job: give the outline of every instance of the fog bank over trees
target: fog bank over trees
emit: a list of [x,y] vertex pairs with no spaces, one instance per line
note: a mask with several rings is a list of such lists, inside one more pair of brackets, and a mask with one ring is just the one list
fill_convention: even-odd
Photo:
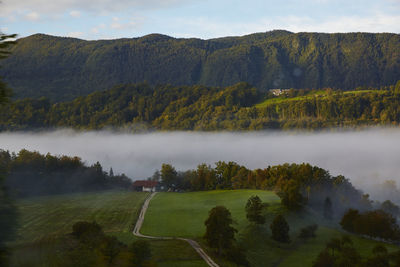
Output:
[[194,168],[201,163],[213,164],[218,161],[234,161],[252,169],[285,163],[298,163],[307,162],[330,171],[332,175],[342,174],[349,178],[356,186],[369,192],[369,186],[379,184],[386,180],[394,180],[400,186],[400,129],[378,129],[338,132],[306,133],[280,132],[224,133],[176,132],[134,134],[108,131],[90,132],[76,132],[69,130],[61,130],[49,132],[40,132],[0,133],[0,148],[13,152],[17,152],[21,149],[35,150],[44,153],[48,152],[58,155],[79,156],[90,165],[99,161],[107,171],[110,166],[134,179],[141,179],[151,176],[155,170],[160,168],[162,163],[170,163],[179,170],[185,170]]

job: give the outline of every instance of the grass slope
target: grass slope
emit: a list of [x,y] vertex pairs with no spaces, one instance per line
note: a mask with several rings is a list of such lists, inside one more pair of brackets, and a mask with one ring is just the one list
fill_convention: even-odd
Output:
[[[284,103],[285,102],[300,101],[308,99],[313,99],[314,97],[323,98],[327,98],[327,92],[324,90],[317,90],[319,91],[312,92],[302,96],[291,97],[281,96],[276,97],[267,99],[255,105],[256,108],[264,108],[270,106],[268,105]],[[374,92],[377,93],[382,94],[386,92],[388,92],[384,90],[349,90],[351,91],[346,91],[340,92],[340,94],[347,95],[356,95]]]
[[200,237],[204,234],[205,230],[204,222],[208,216],[209,210],[218,205],[224,205],[230,210],[237,223],[240,228],[244,227],[247,223],[244,210],[245,201],[251,196],[257,194],[264,202],[275,203],[279,202],[279,198],[272,192],[255,190],[238,190],[234,191],[212,191],[184,193],[159,193],[153,198],[147,211],[141,233],[156,236],[165,236],[188,237],[196,238]]
[[[214,191],[183,193],[158,193],[151,202],[145,218],[142,233],[157,236],[171,236],[188,237],[196,239],[205,247],[205,243],[201,238],[205,231],[204,222],[208,215],[208,211],[217,205],[225,205],[231,212],[233,217],[236,222],[235,226],[239,231],[236,237],[240,244],[247,249],[247,256],[252,266],[311,266],[313,261],[321,250],[325,247],[327,241],[334,237],[339,237],[344,234],[334,225],[330,224],[322,219],[319,214],[308,211],[294,213],[288,211],[280,205],[279,199],[273,192],[257,190],[234,190],[230,191]],[[270,206],[264,211],[267,219],[266,225],[256,226],[249,224],[245,216],[244,208],[247,200],[251,195],[257,195]],[[283,213],[290,224],[290,233],[292,242],[288,244],[281,244],[272,240],[269,226],[274,216],[279,213]],[[367,239],[352,236],[355,248],[363,255],[368,255],[378,242]],[[320,224],[316,238],[306,241],[297,238],[300,228],[313,223]],[[231,266],[229,263],[216,259],[223,266]],[[398,248],[388,245],[390,251]],[[208,250],[212,256],[214,251]]]
[[138,212],[147,194],[148,193],[115,192],[76,194],[33,198],[24,200],[17,202],[20,215],[20,224],[17,242],[30,242],[39,240],[45,237],[51,236],[56,237],[71,232],[72,226],[76,221],[95,221],[100,224],[106,233],[130,232]]
[[[17,202],[20,215],[20,224],[17,240],[11,244],[12,250],[11,266],[55,266],[62,259],[58,258],[55,248],[60,236],[70,232],[73,224],[78,221],[95,221],[100,224],[107,234],[116,236],[123,242],[129,244],[137,239],[131,232],[142,204],[148,193],[130,192],[102,192],[97,193],[73,194],[25,199]],[[203,267],[207,266],[194,250],[185,241],[173,240],[155,240],[150,242],[154,262],[155,260],[160,267],[184,266]]]

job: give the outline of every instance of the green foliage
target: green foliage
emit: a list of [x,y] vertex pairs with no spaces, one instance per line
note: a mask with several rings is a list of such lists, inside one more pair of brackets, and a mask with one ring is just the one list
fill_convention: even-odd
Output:
[[[349,89],[361,86],[370,86],[377,87],[393,84],[397,81],[400,74],[398,46],[400,39],[398,34],[381,33],[377,34],[367,33],[338,33],[334,34],[316,33],[293,33],[285,31],[273,31],[244,36],[205,40],[195,39],[180,39],[154,34],[139,38],[112,40],[86,41],[77,39],[56,37],[39,34],[20,39],[18,43],[12,50],[13,54],[5,60],[5,66],[0,72],[14,90],[17,97],[37,97],[45,96],[53,100],[61,101],[112,87],[118,84],[147,82],[154,84],[189,85],[200,84],[212,86],[228,86],[244,80],[262,89],[281,88],[322,88],[327,87]],[[230,97],[226,97],[226,105],[230,106]]]
[[[291,129],[295,128],[308,129],[317,129],[329,127],[356,127],[366,125],[396,125],[400,123],[400,95],[390,90],[367,90],[342,92],[329,90],[322,91],[296,92],[305,96],[269,98],[270,100],[281,99],[277,101],[268,101],[261,105],[256,104],[263,101],[264,97],[272,97],[267,94],[245,83],[241,83],[228,87],[222,88],[198,86],[183,86],[177,87],[160,85],[151,88],[148,84],[122,85],[106,91],[93,93],[85,97],[81,97],[69,102],[53,103],[47,98],[18,100],[0,108],[0,130],[16,130],[49,129],[60,127],[70,127],[78,129],[100,129],[110,127],[129,129],[133,131],[154,130],[195,130],[199,131],[234,130]],[[235,187],[240,188],[240,180]]]
[[176,185],[177,177],[177,173],[175,169],[172,165],[168,164],[162,164],[161,171],[161,180],[164,185],[168,188],[174,188]]
[[[262,169],[251,170],[234,162],[224,162],[220,161],[215,164],[215,168],[205,164],[200,164],[196,170],[189,170],[182,172],[176,172],[173,166],[167,164],[163,164],[161,177],[170,185],[174,185],[173,189],[194,191],[220,189],[261,189],[274,190],[280,198],[283,205],[290,210],[298,210],[307,205],[314,208],[322,213],[327,212],[332,215],[332,210],[322,204],[326,200],[327,196],[331,196],[331,205],[335,204],[335,212],[342,215],[348,208],[350,202],[355,207],[367,210],[371,208],[368,195],[364,195],[351,184],[348,179],[340,175],[335,177],[331,176],[326,170],[306,163],[300,164],[287,164],[272,166]],[[262,224],[261,210],[263,205],[259,203],[248,203],[246,210],[252,219],[256,219]]]
[[7,151],[0,150],[0,158],[4,167],[7,172],[7,177],[6,184],[13,193],[20,197],[78,192],[94,191],[116,189],[128,189],[131,185],[131,180],[123,174],[111,176],[104,172],[99,162],[91,166],[86,166],[79,157],[58,156],[54,156],[50,154],[43,155],[36,151],[32,152],[24,149],[17,154],[11,154]]
[[272,234],[272,238],[277,241],[279,242],[288,243],[290,242],[289,232],[290,228],[289,225],[283,215],[280,214],[275,217],[270,226],[270,227]]
[[318,227],[318,225],[317,224],[313,224],[302,228],[300,231],[299,237],[302,239],[304,239],[315,238],[316,236],[315,232],[317,231]]
[[230,211],[226,207],[222,206],[217,206],[210,210],[209,215],[205,223],[206,227],[206,231],[204,235],[204,239],[206,240],[208,245],[212,248],[216,248],[219,255],[224,251],[232,247],[232,244],[235,239],[235,234],[237,230],[231,226],[233,223],[232,217]]
[[326,248],[322,251],[320,253],[314,262],[312,267],[326,267],[324,266],[339,267],[343,266],[352,267],[385,267],[398,266],[398,256],[400,251],[389,253],[386,247],[381,244],[375,245],[370,252],[367,257],[362,257],[358,251],[354,248],[352,240],[347,236],[343,236],[342,239],[336,238],[331,239],[326,245]]
[[106,235],[98,224],[94,222],[92,223],[81,221],[74,224],[71,236],[66,236],[61,243],[60,250],[60,256],[63,260],[61,266],[115,266],[138,267],[147,266],[144,262],[151,257],[151,252],[148,243],[145,241],[136,241],[129,247],[114,237]]
[[265,222],[265,218],[262,213],[263,211],[264,206],[261,201],[261,199],[257,196],[251,196],[248,200],[245,207],[246,211],[246,216],[249,221],[258,224],[264,224]]
[[400,80],[398,80],[394,87],[394,90],[395,94],[400,94]]
[[134,257],[134,259],[133,263],[137,266],[142,266],[142,265],[146,260],[150,260],[152,255],[152,253],[148,242],[143,240],[138,240],[134,242],[129,246],[129,251],[133,253]]
[[366,235],[373,237],[382,238],[388,240],[400,240],[400,229],[396,222],[396,219],[389,214],[381,210],[368,211],[360,214],[357,210],[351,209],[345,213],[340,223],[343,229],[352,232],[359,234]]

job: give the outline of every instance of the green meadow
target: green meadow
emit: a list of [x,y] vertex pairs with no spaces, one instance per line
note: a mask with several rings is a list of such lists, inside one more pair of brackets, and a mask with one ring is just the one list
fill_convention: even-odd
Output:
[[[57,256],[56,248],[60,237],[72,231],[72,225],[78,221],[95,221],[101,225],[106,234],[115,236],[123,242],[129,244],[138,239],[132,235],[133,226],[136,220],[141,207],[148,193],[136,192],[102,192],[98,193],[73,194],[54,196],[30,198],[21,200],[16,203],[19,211],[19,226],[17,239],[10,245],[12,253],[11,258],[11,266],[24,266],[31,267],[56,266],[61,259]],[[185,241],[173,240],[149,240],[153,256],[152,258],[160,267],[185,266],[202,267],[207,266],[194,250]]]
[[[318,214],[310,210],[299,212],[290,212],[281,206],[279,198],[273,192],[257,190],[232,190],[228,191],[213,191],[182,193],[158,193],[151,202],[145,218],[141,233],[156,236],[190,237],[197,240],[205,247],[202,237],[205,231],[204,223],[210,209],[218,205],[224,205],[230,210],[235,223],[234,227],[239,230],[236,237],[238,241],[247,251],[247,256],[252,266],[311,266],[313,261],[329,240],[333,237],[340,237],[344,234],[338,226],[326,221]],[[245,216],[245,207],[247,199],[253,195],[258,195],[268,206],[265,210],[267,221],[262,227],[249,224]],[[283,213],[290,225],[291,244],[282,244],[271,240],[269,226],[274,216],[279,213]],[[351,235],[355,248],[363,255],[369,255],[372,249],[378,242]],[[318,223],[317,237],[306,241],[301,240],[297,237],[301,228],[314,223]],[[230,264],[218,258],[208,248],[208,251],[221,266],[231,266]],[[390,252],[398,248],[391,245],[386,245]]]

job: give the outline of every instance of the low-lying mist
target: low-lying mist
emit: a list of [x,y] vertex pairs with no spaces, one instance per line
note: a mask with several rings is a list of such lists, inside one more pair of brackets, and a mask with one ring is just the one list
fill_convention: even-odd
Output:
[[124,173],[134,179],[143,179],[152,175],[155,170],[160,168],[162,163],[170,163],[179,170],[185,170],[194,168],[201,163],[213,164],[218,161],[234,161],[251,169],[264,168],[270,165],[307,162],[329,170],[332,175],[342,174],[351,180],[359,188],[370,191],[370,187],[386,180],[394,180],[400,185],[400,129],[372,129],[370,130],[338,132],[308,133],[275,132],[225,133],[170,132],[164,133],[130,134],[107,131],[89,132],[76,132],[69,130],[61,130],[49,132],[32,133],[28,132],[20,133],[0,133],[0,148],[16,152],[24,148],[30,150],[59,155],[79,156],[89,164],[99,161],[107,172],[111,166],[116,173]]

